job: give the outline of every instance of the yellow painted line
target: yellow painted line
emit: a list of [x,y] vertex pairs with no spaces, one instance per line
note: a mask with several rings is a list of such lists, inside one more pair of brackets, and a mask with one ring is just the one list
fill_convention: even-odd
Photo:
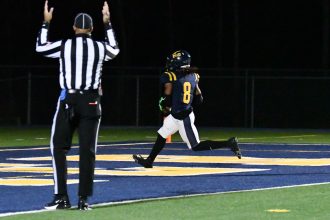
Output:
[[160,155],[155,161],[162,162],[171,162],[194,163],[230,163],[237,164],[260,165],[274,165],[297,166],[326,166],[330,165],[330,158],[319,158],[315,159],[305,158],[264,158],[248,157],[244,157],[244,154],[242,159],[238,159],[233,156],[186,156],[164,155]]
[[[152,169],[148,169],[141,167],[125,168],[111,169],[111,170],[99,168],[95,168],[95,175],[103,175],[126,176],[185,176],[213,174],[235,173],[240,172],[248,172],[265,171],[270,169],[259,169],[237,168],[216,168],[194,167],[176,167],[160,166],[156,166]],[[46,176],[47,174],[49,175],[53,173],[52,167],[30,167],[32,166],[20,167],[14,166],[12,167],[8,167],[0,168],[0,172],[8,172],[31,173],[35,173],[39,175],[42,174]],[[79,168],[68,168],[68,174],[79,174]],[[31,177],[30,175],[26,177]]]
[[[42,186],[53,185],[54,183],[53,179],[39,179],[25,178],[21,178],[15,179],[17,178],[8,179],[4,179],[0,178],[0,185],[15,186]],[[67,183],[70,184],[75,184],[79,183],[79,180],[77,179],[69,180],[67,180]]]
[[193,167],[178,167],[158,166],[154,166],[152,169],[140,167],[126,168],[117,169],[113,170],[95,170],[95,175],[102,175],[125,176],[193,176],[197,175],[218,174],[232,173],[245,172],[250,172],[265,171],[270,169],[259,169],[237,168],[215,168]]
[[[30,166],[22,167],[24,166],[20,167],[13,166],[13,167],[0,168],[0,172],[14,172],[31,173],[35,173],[52,174],[53,172],[53,168],[51,167],[28,167]],[[73,174],[77,174],[79,173],[79,169],[77,168],[68,168],[68,173]]]

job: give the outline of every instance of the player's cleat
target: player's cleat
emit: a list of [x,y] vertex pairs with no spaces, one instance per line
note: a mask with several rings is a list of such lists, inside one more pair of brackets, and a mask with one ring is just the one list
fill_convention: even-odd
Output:
[[238,139],[236,137],[232,137],[228,139],[228,141],[230,144],[231,149],[238,158],[241,159],[242,156],[241,153],[240,149],[238,145]]
[[78,202],[78,208],[79,210],[83,210],[88,211],[86,210],[91,210],[91,208],[90,208],[88,203],[87,202],[87,197],[84,197],[80,196]]
[[45,206],[44,205],[45,209],[50,210],[63,209],[67,209],[71,208],[71,205],[69,199],[67,195],[54,195],[54,198],[52,202],[48,203]]
[[146,159],[145,159],[140,155],[135,155],[134,153],[133,157],[134,161],[139,164],[145,168],[153,168],[152,162],[150,160]]

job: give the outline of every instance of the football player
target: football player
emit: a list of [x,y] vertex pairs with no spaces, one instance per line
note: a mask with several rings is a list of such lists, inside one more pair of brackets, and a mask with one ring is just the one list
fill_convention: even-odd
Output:
[[186,50],[180,50],[171,54],[167,59],[165,70],[161,77],[161,83],[163,87],[163,96],[160,98],[159,105],[160,110],[167,116],[164,120],[163,125],[158,131],[157,139],[148,157],[144,158],[140,155],[132,155],[135,162],[146,168],[152,168],[155,159],[165,145],[167,137],[179,131],[182,140],[187,144],[188,148],[194,151],[212,150],[222,148],[229,148],[241,160],[241,153],[238,145],[238,141],[236,137],[232,137],[225,141],[214,141],[210,140],[200,141],[198,132],[194,123],[195,117],[193,110],[193,105],[199,105],[203,102],[203,98],[201,90],[198,85],[200,76],[199,76],[197,67],[191,67],[191,56]]

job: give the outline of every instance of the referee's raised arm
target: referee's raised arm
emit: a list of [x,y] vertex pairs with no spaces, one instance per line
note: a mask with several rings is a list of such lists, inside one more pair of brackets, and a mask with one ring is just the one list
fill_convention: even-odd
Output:
[[46,0],[44,6],[44,19],[41,30],[40,30],[37,38],[36,47],[36,51],[40,53],[44,56],[52,58],[58,58],[60,57],[60,53],[61,41],[52,42],[48,42],[48,35],[49,25],[52,19],[53,15],[54,8],[53,7],[49,9],[48,6],[48,1]]
[[115,36],[110,20],[110,12],[109,7],[106,1],[105,0],[102,11],[103,17],[103,21],[105,28],[105,37],[106,39],[105,43],[106,51],[106,55],[105,59],[106,61],[112,59],[116,56],[117,56],[119,52],[119,48],[117,42],[115,38]]

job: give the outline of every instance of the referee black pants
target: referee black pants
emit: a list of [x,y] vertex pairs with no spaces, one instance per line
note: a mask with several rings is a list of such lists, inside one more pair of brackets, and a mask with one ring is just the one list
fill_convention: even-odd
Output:
[[59,99],[56,112],[53,121],[51,139],[51,151],[53,158],[54,184],[54,194],[67,194],[67,167],[66,154],[71,148],[73,133],[77,128],[79,141],[79,185],[78,196],[91,196],[93,193],[93,187],[95,160],[98,134],[101,117],[101,113],[100,96],[96,93],[81,94],[77,93],[75,94],[66,94],[66,97]]

